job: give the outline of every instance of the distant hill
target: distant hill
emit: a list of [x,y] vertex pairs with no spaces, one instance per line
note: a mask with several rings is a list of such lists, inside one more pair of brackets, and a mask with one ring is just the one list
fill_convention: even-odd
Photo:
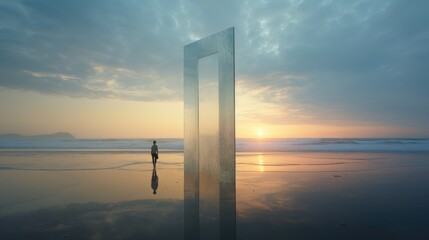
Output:
[[75,139],[75,138],[72,134],[65,132],[57,132],[59,133],[49,134],[39,135],[25,136],[17,134],[0,134],[0,139],[7,140],[27,139]]

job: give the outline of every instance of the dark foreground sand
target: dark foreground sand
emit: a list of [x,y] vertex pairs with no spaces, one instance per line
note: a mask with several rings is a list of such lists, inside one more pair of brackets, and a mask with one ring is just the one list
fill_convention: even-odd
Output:
[[[239,153],[237,159],[237,239],[429,239],[429,187],[429,153]],[[148,153],[126,152],[26,152],[2,151],[0,157],[0,239],[183,239],[183,153],[162,154],[157,167],[158,188],[155,196],[151,187],[153,170]]]

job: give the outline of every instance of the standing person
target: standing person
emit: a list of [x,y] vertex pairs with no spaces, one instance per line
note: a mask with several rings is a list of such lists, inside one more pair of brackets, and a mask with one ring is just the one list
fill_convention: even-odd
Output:
[[156,167],[156,163],[158,158],[158,145],[157,147],[156,142],[154,139],[153,144],[151,148],[151,154],[152,158],[153,166]]

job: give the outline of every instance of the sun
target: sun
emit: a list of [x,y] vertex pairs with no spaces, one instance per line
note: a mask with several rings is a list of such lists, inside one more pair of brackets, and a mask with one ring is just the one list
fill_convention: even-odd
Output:
[[257,134],[258,137],[261,138],[264,136],[264,130],[263,129],[259,129],[256,134]]

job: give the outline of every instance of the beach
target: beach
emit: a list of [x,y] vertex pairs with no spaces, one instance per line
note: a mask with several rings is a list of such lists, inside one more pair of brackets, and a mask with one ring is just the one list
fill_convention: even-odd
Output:
[[[236,160],[237,171],[236,175],[237,239],[261,239],[268,236],[272,239],[313,239],[318,238],[347,239],[428,239],[429,235],[426,230],[429,212],[429,191],[426,186],[429,181],[429,153],[425,152],[238,152]],[[158,184],[155,195],[151,186],[154,170],[148,153],[139,151],[75,150],[48,151],[44,150],[2,150],[0,154],[0,239],[30,238],[35,239],[135,239],[183,239],[184,214],[183,203],[183,151],[162,152],[156,169]]]

